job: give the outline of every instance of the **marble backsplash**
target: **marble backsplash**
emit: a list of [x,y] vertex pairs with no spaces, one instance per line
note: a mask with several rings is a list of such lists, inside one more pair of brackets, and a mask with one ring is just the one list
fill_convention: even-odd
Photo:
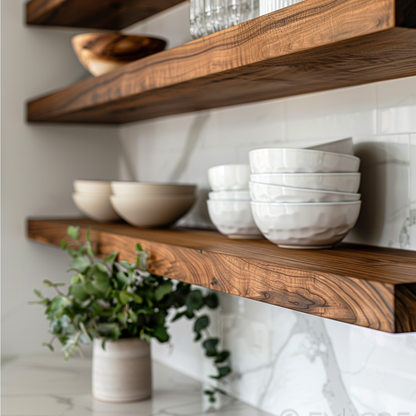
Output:
[[[147,121],[120,128],[120,140],[124,150],[120,165],[121,178],[148,181],[174,181],[198,183],[200,200],[181,224],[199,227],[211,227],[206,207],[208,191],[207,169],[214,165],[232,163],[248,163],[248,152],[255,148],[306,144],[353,136],[356,154],[362,159],[362,212],[356,227],[346,240],[353,242],[416,251],[416,77],[290,98]],[[234,373],[224,388],[233,395],[276,416],[416,416],[416,334],[388,334],[324,319],[227,295],[221,295],[222,310],[213,316],[217,332],[232,351]],[[193,377],[206,380],[210,370],[199,346],[192,343],[191,329],[187,322],[179,322],[172,328],[173,347],[153,345],[153,357]],[[131,32],[166,35],[174,46],[188,40],[187,8],[185,4],[131,29]]]

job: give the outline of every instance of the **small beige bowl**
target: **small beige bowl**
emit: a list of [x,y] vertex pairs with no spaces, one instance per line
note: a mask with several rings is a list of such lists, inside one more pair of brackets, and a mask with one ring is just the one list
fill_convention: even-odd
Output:
[[88,217],[96,221],[103,222],[108,222],[120,220],[120,218],[115,211],[112,206],[109,199],[111,197],[108,195],[93,195],[77,193],[73,193],[73,200],[76,206]]
[[195,195],[155,195],[144,197],[130,197],[114,195],[110,197],[111,203],[116,212],[127,222],[134,226],[141,228],[152,228],[165,227],[173,224],[186,214],[190,210],[196,199]]
[[119,196],[140,197],[145,197],[153,195],[193,195],[196,189],[196,185],[188,184],[177,184],[155,183],[138,182],[118,181],[112,181],[111,186],[112,193]]
[[72,38],[72,45],[82,65],[94,76],[99,76],[112,71],[120,67],[137,60],[161,51],[165,48],[166,44],[165,40],[135,35],[126,35],[115,33],[87,33],[78,35]]
[[75,180],[73,184],[75,192],[78,193],[93,195],[102,195],[111,196],[111,187],[109,181],[89,180]]

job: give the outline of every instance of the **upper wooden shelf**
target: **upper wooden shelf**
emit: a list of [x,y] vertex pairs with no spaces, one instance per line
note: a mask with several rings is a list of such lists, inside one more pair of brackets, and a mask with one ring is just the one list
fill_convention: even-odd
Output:
[[115,71],[94,79],[90,79],[28,103],[28,120],[34,122],[124,123],[157,117],[320,91],[415,75],[416,69],[416,2],[409,0],[308,0],[211,35],[137,61]]
[[34,240],[58,246],[65,235],[68,225],[80,225],[84,237],[88,226],[92,230],[91,235],[95,250],[100,255],[107,255],[114,251],[120,251],[120,258],[132,262],[136,260],[135,247],[138,242],[150,253],[149,270],[160,275],[223,292],[315,315],[369,328],[395,333],[416,331],[416,253],[408,251],[351,245],[344,245],[328,250],[297,250],[281,249],[265,240],[232,240],[212,231],[178,229],[164,230],[142,230],[123,224],[101,224],[88,220],[71,219],[67,220],[28,220],[28,237]]
[[158,0],[154,1],[148,0],[30,0],[26,6],[26,24],[33,25],[60,26],[115,30],[120,30],[180,3],[185,0]]

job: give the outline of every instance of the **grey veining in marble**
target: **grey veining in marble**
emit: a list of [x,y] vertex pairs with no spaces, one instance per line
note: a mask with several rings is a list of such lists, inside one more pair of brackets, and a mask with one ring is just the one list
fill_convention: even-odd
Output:
[[16,357],[2,361],[2,416],[82,416],[86,415],[105,416],[138,416],[198,416],[208,412],[214,415],[223,416],[264,416],[268,414],[229,397],[221,397],[215,409],[207,401],[202,392],[202,384],[161,364],[153,362],[153,395],[152,399],[134,403],[120,404],[103,403],[93,399],[91,395],[91,359],[72,358],[69,362],[65,362],[62,355],[57,353],[51,354],[45,354],[22,357]]

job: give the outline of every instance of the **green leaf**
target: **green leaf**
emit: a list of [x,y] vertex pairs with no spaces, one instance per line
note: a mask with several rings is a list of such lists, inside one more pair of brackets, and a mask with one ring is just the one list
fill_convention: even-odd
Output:
[[61,248],[64,250],[67,248],[67,244],[65,240],[66,239],[62,239],[60,243]]
[[208,316],[206,315],[200,317],[195,321],[194,328],[194,332],[199,333],[208,327],[210,323],[210,320]]
[[111,333],[114,329],[116,327],[118,327],[119,326],[115,323],[99,323],[97,326],[99,331],[103,334],[107,334]]
[[156,301],[160,301],[167,295],[172,292],[173,282],[170,280],[166,280],[156,288],[155,293],[155,297]]
[[135,302],[140,304],[143,303],[143,299],[138,295],[134,293],[125,291],[124,291],[120,293],[120,300],[124,303],[122,304],[127,304],[130,300],[134,300]]
[[69,226],[67,230],[67,235],[71,237],[74,240],[79,240],[79,231],[80,227],[79,226],[75,227],[73,226]]
[[211,309],[215,309],[217,308],[219,304],[218,297],[215,293],[210,293],[204,298],[204,302],[206,306],[207,306]]
[[153,334],[153,335],[159,342],[164,343],[168,341],[169,341],[169,335],[167,332],[167,328],[164,326],[162,325],[158,325],[160,326],[157,326]]
[[120,312],[117,314],[117,318],[124,326],[127,322],[127,314],[124,312]]
[[215,364],[223,363],[225,361],[229,358],[230,354],[230,352],[226,350],[225,350],[221,352],[217,355],[217,357],[214,361]]
[[46,342],[42,343],[42,346],[45,347],[50,348],[48,349],[52,352],[54,352],[55,349],[54,348],[52,344],[48,343],[44,343]]
[[42,293],[38,290],[36,289],[34,289],[33,293],[38,297],[42,299],[43,297]]
[[202,294],[203,293],[199,290],[194,290],[189,293],[189,294],[186,299],[185,303],[189,310],[192,311],[201,309],[204,305]]
[[217,338],[210,338],[203,342],[203,347],[205,350],[207,358],[208,357],[213,357],[218,355],[217,349],[216,348],[219,342],[219,339]]
[[68,294],[80,302],[83,302],[88,299],[89,295],[89,294],[86,289],[85,284],[81,283],[77,283],[79,284],[73,284],[69,287],[69,291]]
[[218,375],[216,376],[210,376],[210,378],[219,380],[220,379],[224,378],[226,376],[231,373],[231,369],[229,366],[226,366],[222,367],[217,367],[218,373]]
[[51,302],[46,311],[46,312],[50,318],[59,317],[64,311],[66,306],[69,305],[70,301],[66,297],[62,296],[56,296]]
[[44,280],[43,283],[45,286],[50,287],[56,287],[65,286],[65,283],[54,283],[48,280]]
[[118,255],[118,252],[112,252],[104,261],[106,262],[112,271],[113,267]]
[[178,312],[174,317],[171,322],[175,322],[176,321],[182,317],[185,316],[186,312]]
[[91,262],[87,256],[83,255],[84,256],[79,256],[75,258],[72,262],[69,263],[70,268],[74,269],[79,270],[80,273],[86,273],[90,266],[91,266]]

